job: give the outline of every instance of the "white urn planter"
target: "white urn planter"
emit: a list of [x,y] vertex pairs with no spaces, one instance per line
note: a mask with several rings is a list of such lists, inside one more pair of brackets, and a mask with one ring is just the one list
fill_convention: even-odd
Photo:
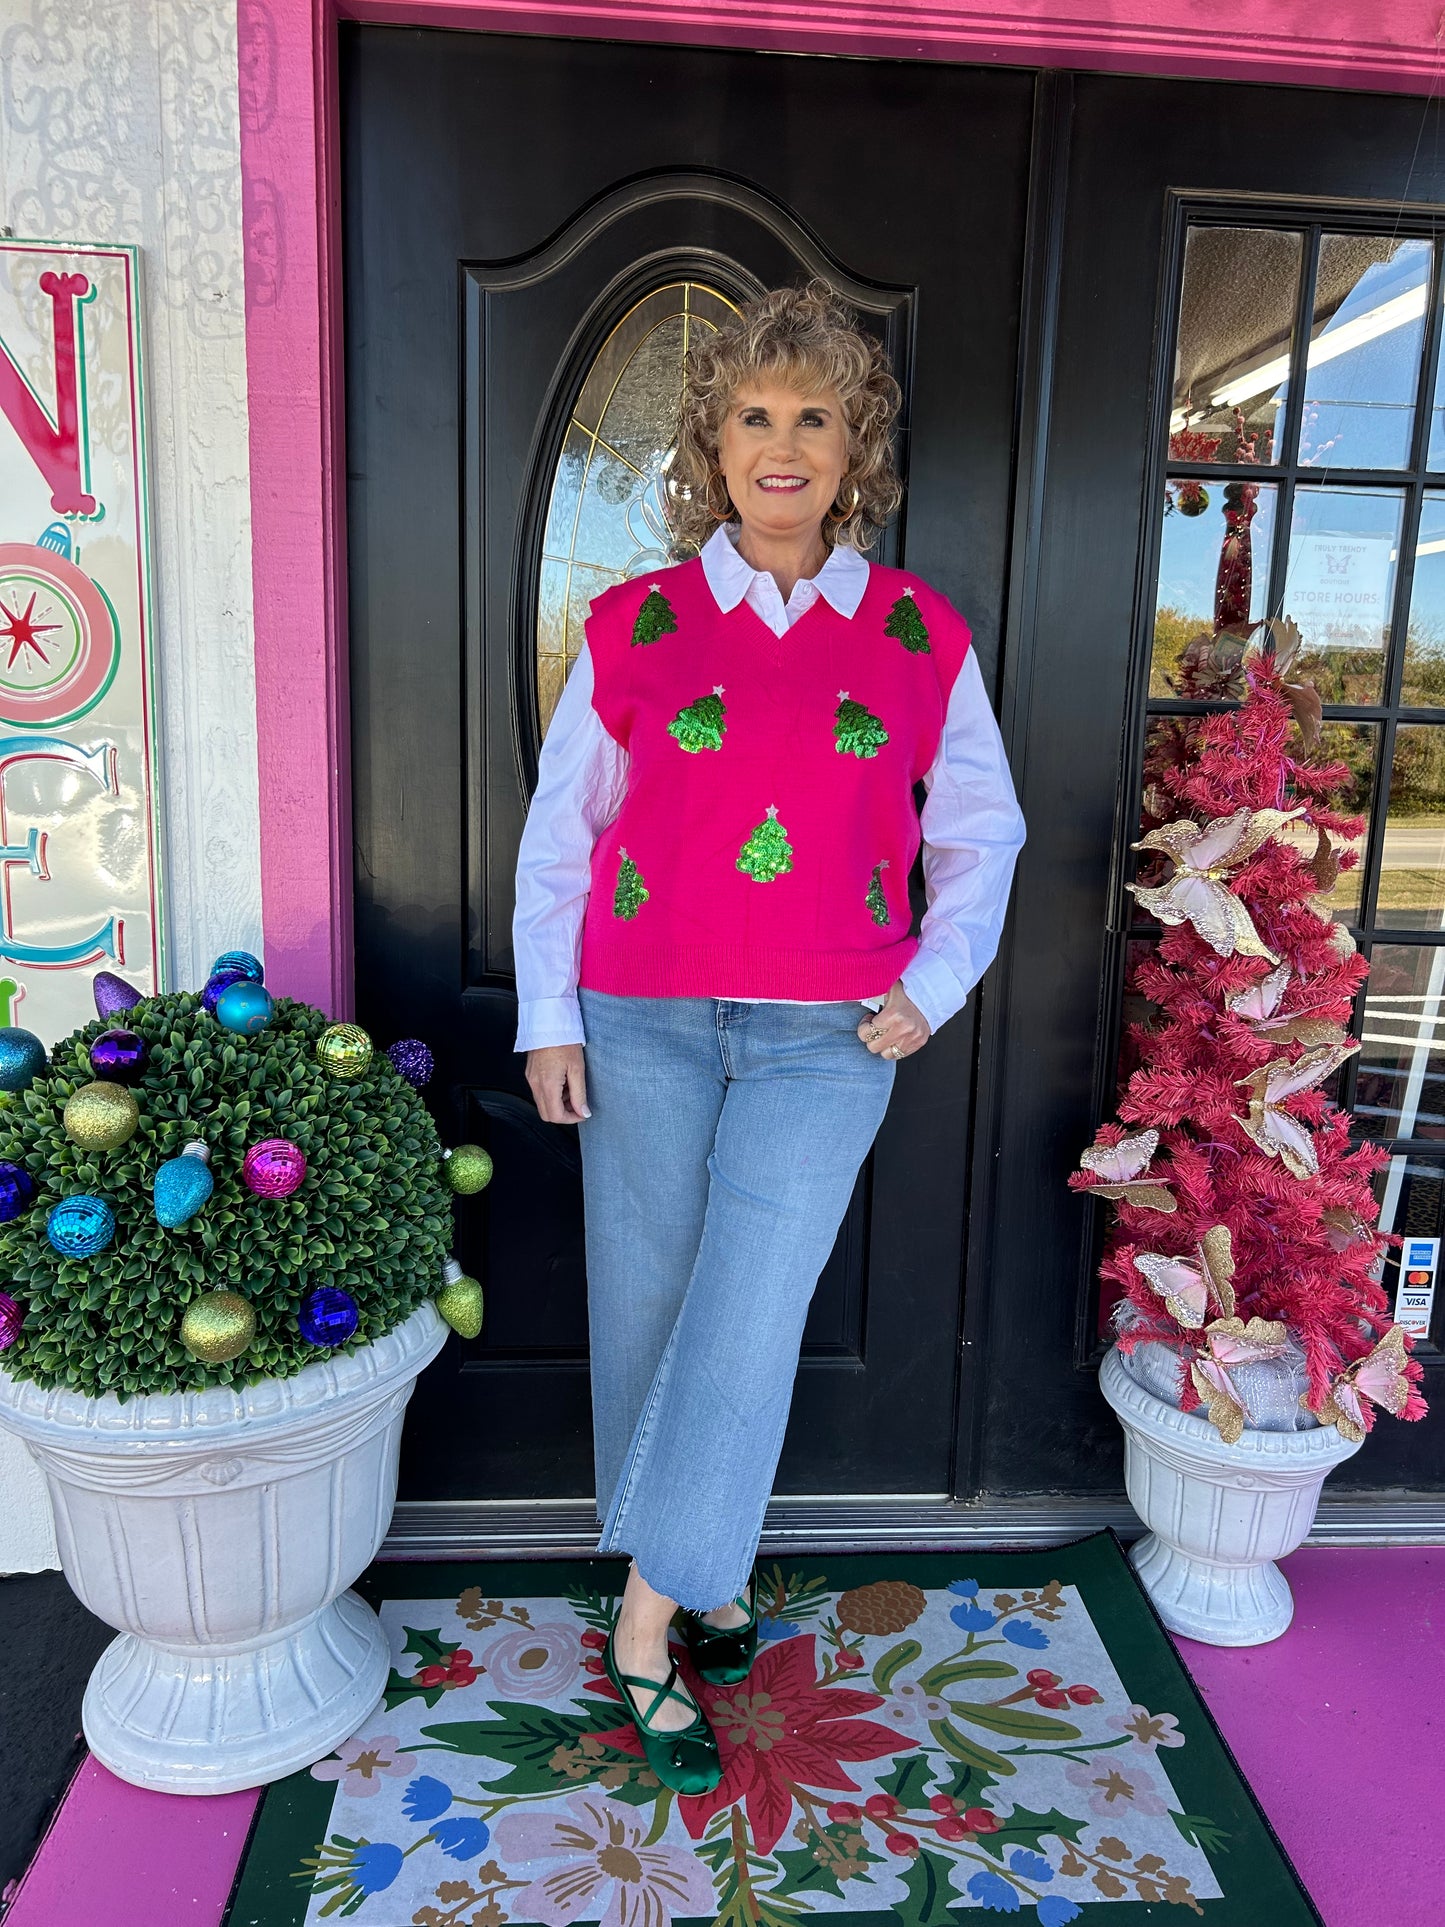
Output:
[[1291,1432],[1246,1429],[1237,1444],[1227,1444],[1203,1415],[1183,1412],[1135,1382],[1114,1347],[1110,1348],[1100,1374],[1101,1390],[1123,1424],[1126,1440],[1125,1478],[1129,1501],[1151,1531],[1131,1549],[1131,1561],[1167,1629],[1221,1647],[1263,1644],[1284,1634],[1293,1616],[1293,1596],[1274,1561],[1297,1548],[1311,1530],[1325,1476],[1360,1448],[1331,1426]]
[[0,1423],[22,1438],[42,1468],[53,1503],[62,1568],[79,1599],[122,1634],[101,1656],[84,1694],[82,1728],[95,1756],[122,1779],[156,1791],[211,1795],[265,1784],[324,1756],[363,1722],[382,1694],[389,1667],[386,1640],[375,1614],[348,1587],[375,1556],[393,1511],[402,1420],[417,1375],[442,1347],[448,1330],[429,1300],[390,1334],[355,1352],[322,1359],[291,1378],[185,1394],[93,1398],[0,1375]]

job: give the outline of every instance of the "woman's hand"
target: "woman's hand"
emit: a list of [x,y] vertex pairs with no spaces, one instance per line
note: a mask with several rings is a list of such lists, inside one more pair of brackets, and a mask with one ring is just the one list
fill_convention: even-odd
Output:
[[591,1115],[586,1098],[583,1044],[571,1043],[528,1050],[525,1074],[541,1117],[546,1121],[574,1125]]
[[926,1019],[902,989],[900,978],[891,988],[881,1009],[859,1023],[858,1035],[872,1053],[894,1059],[911,1055],[925,1045],[932,1033]]

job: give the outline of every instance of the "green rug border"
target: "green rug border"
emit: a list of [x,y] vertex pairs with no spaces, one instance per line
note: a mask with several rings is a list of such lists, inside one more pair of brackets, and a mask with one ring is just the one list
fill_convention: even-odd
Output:
[[[1122,1677],[1118,1647],[1135,1645],[1126,1676],[1138,1703],[1174,1711],[1188,1744],[1168,1754],[1165,1767],[1185,1812],[1206,1815],[1230,1835],[1234,1845],[1210,1864],[1225,1891],[1218,1899],[1198,1898],[1205,1920],[1233,1927],[1326,1927],[1112,1529],[1045,1550],[826,1554],[788,1552],[760,1556],[761,1566],[824,1573],[840,1585],[903,1577],[927,1589],[961,1576],[978,1578],[982,1589],[1040,1587],[1053,1579],[1082,1588],[1122,1581],[1117,1611],[1094,1627]],[[313,1780],[304,1770],[264,1789],[256,1808],[221,1927],[302,1927],[311,1895],[290,1873],[325,1835],[337,1787]],[[626,1562],[611,1558],[381,1563],[368,1568],[353,1588],[369,1603],[456,1594],[484,1569],[489,1593],[560,1593],[578,1583],[608,1594],[620,1591]],[[1076,1927],[1141,1922],[1168,1914],[1178,1927],[1198,1915],[1133,1899],[1086,1902]],[[877,1909],[867,1913],[820,1912],[819,1927],[876,1927],[889,1916]],[[960,1908],[952,1914],[959,1927],[976,1927],[994,1917],[984,1908]],[[675,1922],[673,1927],[713,1927],[710,1921]],[[1027,1927],[1032,1911],[1018,1916]]]

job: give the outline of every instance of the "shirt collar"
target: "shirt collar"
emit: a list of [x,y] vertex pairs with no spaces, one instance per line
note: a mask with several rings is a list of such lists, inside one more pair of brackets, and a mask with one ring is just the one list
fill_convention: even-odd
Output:
[[[767,572],[754,570],[738,552],[729,524],[720,524],[700,551],[700,558],[710,590],[723,613],[728,613],[743,601],[754,580]],[[868,583],[869,563],[859,551],[840,545],[833,548],[814,579],[819,592],[839,614],[849,619],[855,615]]]

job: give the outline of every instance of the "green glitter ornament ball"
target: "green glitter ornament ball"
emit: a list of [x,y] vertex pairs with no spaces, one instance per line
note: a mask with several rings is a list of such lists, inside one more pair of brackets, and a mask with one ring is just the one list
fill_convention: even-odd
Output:
[[489,1153],[482,1147],[472,1144],[463,1144],[443,1154],[443,1174],[452,1191],[458,1195],[471,1195],[481,1191],[491,1180],[493,1173],[493,1162]]
[[256,1316],[252,1304],[239,1294],[226,1290],[215,1290],[203,1294],[189,1305],[182,1317],[180,1333],[182,1343],[195,1358],[206,1364],[223,1363],[238,1357],[250,1346],[256,1331]]
[[316,1055],[326,1075],[344,1082],[356,1081],[364,1075],[372,1062],[374,1048],[369,1034],[359,1026],[347,1022],[330,1025],[316,1042]]
[[73,1141],[84,1150],[104,1152],[117,1149],[131,1138],[139,1124],[139,1108],[134,1094],[122,1085],[106,1080],[96,1080],[83,1085],[66,1101],[63,1114],[64,1128]]

